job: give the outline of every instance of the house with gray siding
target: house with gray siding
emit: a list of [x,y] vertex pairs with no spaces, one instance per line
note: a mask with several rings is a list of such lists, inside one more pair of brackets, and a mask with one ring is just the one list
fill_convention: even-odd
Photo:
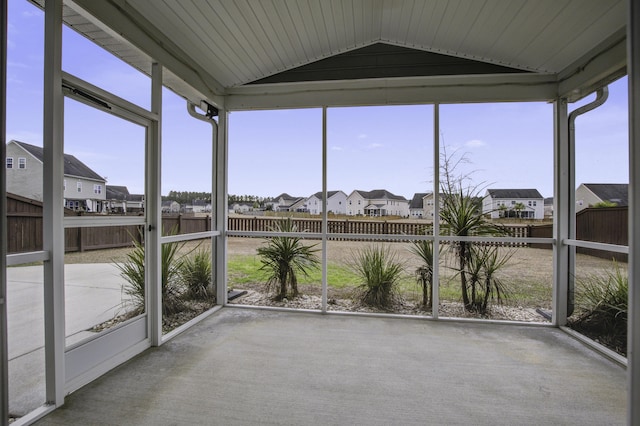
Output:
[[[6,145],[6,188],[8,192],[39,201],[43,201],[43,169],[44,149],[40,147],[11,139]],[[63,180],[65,207],[74,210],[92,212],[104,212],[106,208],[106,179],[98,174],[74,156],[64,153],[64,176]]]
[[124,186],[107,185],[107,197],[108,213],[139,213],[144,211],[144,194],[130,194],[128,188]]
[[303,197],[297,197],[291,196],[286,193],[284,193],[274,198],[273,202],[266,203],[272,205],[273,211],[284,212],[308,212],[307,203],[306,205],[307,198]]

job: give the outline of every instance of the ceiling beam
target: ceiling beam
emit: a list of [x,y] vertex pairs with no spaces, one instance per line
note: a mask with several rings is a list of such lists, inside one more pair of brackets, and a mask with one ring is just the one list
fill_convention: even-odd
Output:
[[480,102],[533,101],[553,101],[557,96],[557,80],[555,75],[514,74],[510,75],[501,75],[418,77],[390,79],[348,80],[341,81],[254,85],[231,88],[227,90],[226,106],[228,110],[239,110],[285,108],[299,108],[329,106],[395,105],[410,104]]
[[122,0],[72,0],[71,5],[77,12],[87,17],[87,13],[91,15],[92,21],[101,27],[109,29],[161,64],[175,75],[182,79],[203,95],[208,101],[221,107],[224,105],[224,87],[204,69],[191,60],[188,55],[128,3]]

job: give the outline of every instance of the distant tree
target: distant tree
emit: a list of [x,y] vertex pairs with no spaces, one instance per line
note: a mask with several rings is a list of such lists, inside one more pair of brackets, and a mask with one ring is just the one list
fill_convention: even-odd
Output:
[[604,200],[593,205],[594,208],[607,208],[616,207],[619,205],[616,203],[611,201],[605,200]]
[[170,190],[167,196],[163,196],[163,201],[175,201],[181,204],[186,204],[190,203],[194,200],[202,200],[207,202],[211,202],[211,192],[180,191]]
[[505,214],[507,209],[506,205],[502,204],[498,206],[499,213],[499,217],[505,217]]
[[522,211],[525,209],[525,205],[523,203],[519,202],[514,205],[513,209],[516,213],[516,217],[520,219],[522,215]]

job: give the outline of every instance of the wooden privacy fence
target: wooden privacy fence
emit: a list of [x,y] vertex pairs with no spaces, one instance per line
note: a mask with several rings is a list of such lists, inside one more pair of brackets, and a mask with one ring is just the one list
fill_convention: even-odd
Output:
[[[328,219],[327,226],[329,234],[364,234],[369,235],[373,234],[390,235],[433,235],[433,228],[431,223],[370,220],[358,220],[348,219],[336,220]],[[266,232],[272,230],[278,218],[254,217],[229,217],[228,230],[246,232]],[[314,233],[322,233],[322,219],[304,219],[292,218],[293,222],[299,231]],[[520,238],[528,238],[531,225],[508,225],[504,227],[508,236]],[[332,236],[331,240],[341,240],[341,238]],[[520,245],[518,242],[513,245]]]
[[[43,233],[42,203],[12,194],[7,194],[8,254],[41,250]],[[576,215],[576,225],[577,239],[627,246],[628,236],[627,216],[629,210],[625,207],[597,209],[587,208]],[[68,252],[132,246],[134,239],[140,241],[142,230],[140,226],[131,225],[127,226],[107,226],[84,228],[65,228],[65,249]],[[427,223],[373,220],[331,219],[328,223],[328,234],[345,234],[420,235],[432,235],[432,225]],[[163,235],[203,232],[211,230],[211,216],[167,215],[162,218]],[[228,218],[228,230],[244,232],[266,232],[272,230],[277,218],[254,217],[234,217]],[[506,226],[510,236],[518,238],[552,238],[552,224],[544,225],[512,225]],[[299,231],[318,233],[322,232],[322,219],[292,218]],[[578,247],[577,252],[611,259],[612,253]],[[524,243],[504,243],[499,245],[527,246],[550,249],[551,244],[532,244]],[[626,261],[626,254],[617,254],[616,259]],[[331,237],[337,241],[343,238]],[[76,214],[70,211],[65,214]]]
[[174,215],[162,215],[162,223],[163,235],[170,235],[211,231],[211,216],[196,216]]
[[[431,224],[393,222],[389,222],[376,220],[369,221],[363,220],[353,220],[345,219],[343,220],[328,220],[328,233],[347,234],[356,234],[419,235],[432,234],[432,228]],[[228,221],[228,230],[233,231],[244,231],[265,232],[273,230],[274,224],[280,219],[276,218],[254,217],[230,217]],[[294,224],[300,232],[318,233],[322,232],[322,219],[306,219],[292,218]]]
[[[612,207],[608,208],[588,208],[581,211],[576,214],[576,239],[585,241],[605,243],[624,246],[628,246],[628,207]],[[623,253],[617,253],[580,247],[576,248],[577,253],[608,259],[615,259],[618,261],[627,262],[628,255]],[[550,223],[549,225],[536,226],[532,228],[530,237],[553,238],[553,228]],[[531,246],[537,248],[552,248],[548,245],[542,245],[532,244]]]

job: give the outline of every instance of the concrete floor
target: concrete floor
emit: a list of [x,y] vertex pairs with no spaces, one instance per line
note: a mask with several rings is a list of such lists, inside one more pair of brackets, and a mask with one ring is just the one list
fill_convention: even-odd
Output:
[[593,425],[624,424],[626,412],[626,372],[623,368],[587,348],[556,328],[328,315],[235,308],[225,308],[161,347],[151,349],[67,397],[66,405],[36,423],[40,425],[173,425],[197,424],[218,425],[304,425],[327,424],[379,425],[548,425]]
[[[9,407],[12,415],[22,416],[42,405],[45,401],[44,332],[44,314],[43,265],[7,268],[9,380]],[[123,279],[119,277],[120,271],[112,264],[65,264],[65,305],[66,344],[70,345],[94,334],[86,330],[111,318],[122,310],[123,296],[121,287]]]

